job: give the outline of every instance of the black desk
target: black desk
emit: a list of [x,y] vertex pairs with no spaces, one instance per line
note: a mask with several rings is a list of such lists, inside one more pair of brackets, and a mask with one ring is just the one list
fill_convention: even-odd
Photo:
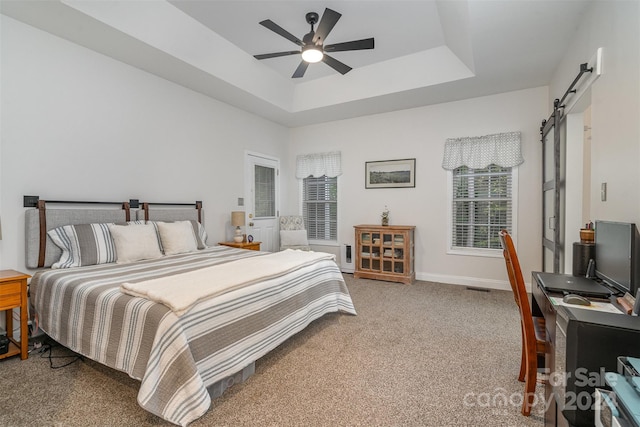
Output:
[[553,305],[549,297],[563,295],[548,293],[538,281],[537,274],[532,272],[532,315],[544,317],[546,328],[545,371],[549,374],[545,384],[545,400],[548,406],[545,415],[545,426],[573,426],[578,427],[594,425],[593,392],[595,387],[607,388],[603,377],[604,371],[616,371],[617,356],[627,356],[640,357],[640,317],[595,311],[587,309]]

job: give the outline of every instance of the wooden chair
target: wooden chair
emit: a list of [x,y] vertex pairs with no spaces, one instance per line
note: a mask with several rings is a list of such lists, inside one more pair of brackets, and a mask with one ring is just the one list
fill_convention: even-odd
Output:
[[501,230],[499,234],[510,283],[514,294],[514,298],[519,310],[521,321],[522,349],[520,371],[518,381],[525,381],[525,393],[521,411],[523,415],[529,416],[532,408],[537,380],[538,356],[544,357],[545,351],[546,336],[544,318],[533,317],[521,269],[512,239],[507,230]]

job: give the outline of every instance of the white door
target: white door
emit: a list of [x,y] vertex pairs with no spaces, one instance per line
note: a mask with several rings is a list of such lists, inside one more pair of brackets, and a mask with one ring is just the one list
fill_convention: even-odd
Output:
[[254,153],[247,153],[245,159],[248,186],[245,193],[247,220],[247,234],[252,235],[255,241],[261,241],[261,251],[275,252],[279,250],[279,229],[278,225],[279,207],[279,159]]

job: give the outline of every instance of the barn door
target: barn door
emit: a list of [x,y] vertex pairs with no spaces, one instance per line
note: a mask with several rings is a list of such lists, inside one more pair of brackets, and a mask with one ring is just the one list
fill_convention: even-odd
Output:
[[558,100],[555,101],[553,113],[548,120],[543,122],[541,129],[543,158],[542,166],[543,170],[542,203],[543,207],[542,242],[542,270],[546,272],[560,273],[563,269],[563,243],[564,229],[563,206],[563,191],[564,181],[562,176],[564,169],[563,165],[561,129],[560,131],[561,112],[558,108]]

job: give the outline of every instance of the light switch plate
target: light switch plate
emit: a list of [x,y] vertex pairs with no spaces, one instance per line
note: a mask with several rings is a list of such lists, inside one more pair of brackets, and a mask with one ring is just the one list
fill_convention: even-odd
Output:
[[601,201],[606,201],[607,197],[607,184],[608,183],[604,182],[602,183],[601,184]]

